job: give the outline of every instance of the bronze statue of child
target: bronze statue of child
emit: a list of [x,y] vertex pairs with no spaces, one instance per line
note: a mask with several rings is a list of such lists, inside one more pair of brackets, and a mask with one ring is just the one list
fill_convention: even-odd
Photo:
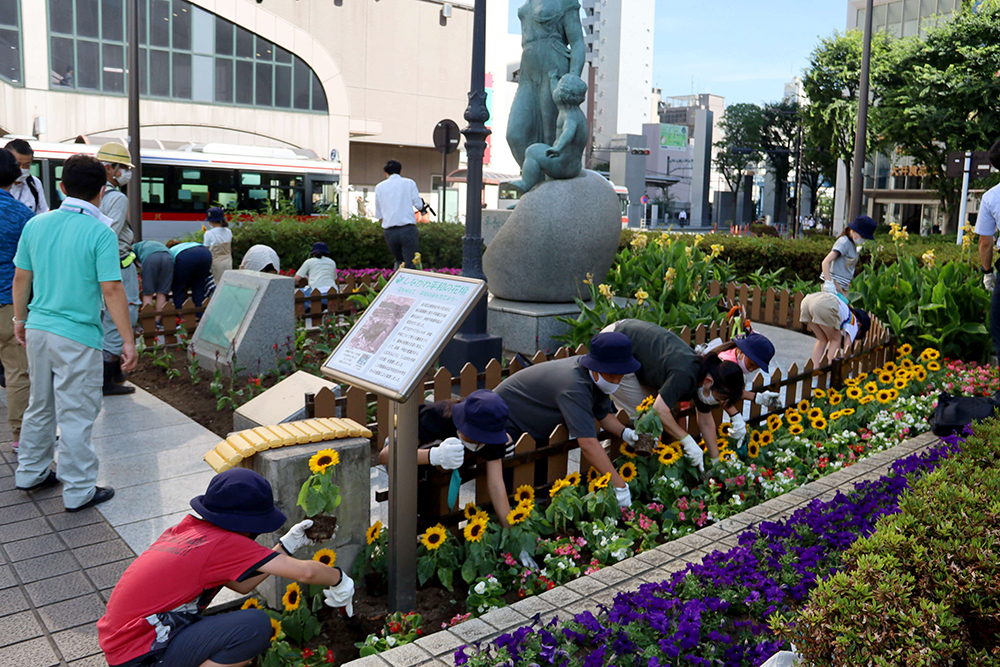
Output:
[[569,179],[578,176],[582,170],[582,156],[586,146],[588,133],[586,117],[580,107],[586,97],[587,85],[580,77],[572,74],[564,74],[552,90],[552,98],[558,110],[556,141],[553,147],[543,143],[533,144],[526,149],[520,180],[510,183],[521,193],[527,192],[547,177],[551,179]]

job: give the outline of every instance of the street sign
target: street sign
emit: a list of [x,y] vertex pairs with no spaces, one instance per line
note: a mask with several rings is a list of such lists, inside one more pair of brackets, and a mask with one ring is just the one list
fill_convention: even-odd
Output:
[[641,203],[645,205],[646,204],[648,204],[650,200],[648,196],[644,194],[641,198]]
[[444,119],[437,124],[434,130],[433,138],[435,149],[444,154],[451,154],[457,150],[460,138],[460,134],[458,126],[455,121],[448,119]]
[[[989,174],[991,167],[988,155],[988,151],[973,151],[970,169],[970,178],[982,178]],[[966,153],[963,151],[950,151],[947,153],[946,170],[946,176],[954,178],[962,177],[964,173],[964,164]]]

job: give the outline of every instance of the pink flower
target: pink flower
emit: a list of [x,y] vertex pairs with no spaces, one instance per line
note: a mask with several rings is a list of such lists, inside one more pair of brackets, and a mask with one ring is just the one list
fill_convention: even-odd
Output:
[[682,511],[680,511],[678,516],[681,521],[682,521],[686,520],[685,513]]
[[676,501],[676,505],[679,510],[687,510],[690,506],[687,497],[681,497]]
[[708,517],[707,513],[703,512],[695,521],[696,525],[700,527],[704,526],[707,523]]
[[511,566],[517,566],[518,562],[513,558],[512,554],[508,553],[504,553],[504,561],[506,565]]

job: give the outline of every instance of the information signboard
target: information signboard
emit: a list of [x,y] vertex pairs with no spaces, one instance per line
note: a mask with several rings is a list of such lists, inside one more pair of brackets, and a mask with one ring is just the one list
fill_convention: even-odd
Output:
[[458,276],[400,269],[362,314],[359,320],[322,366],[324,373],[337,379],[398,401],[406,401],[486,290],[485,282]]
[[688,147],[688,127],[683,125],[660,124],[660,148],[668,150],[686,150]]

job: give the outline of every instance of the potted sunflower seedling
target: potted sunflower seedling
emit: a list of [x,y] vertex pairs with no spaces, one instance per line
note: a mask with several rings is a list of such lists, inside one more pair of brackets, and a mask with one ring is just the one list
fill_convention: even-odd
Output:
[[638,436],[638,441],[634,446],[635,453],[647,458],[653,455],[653,451],[656,447],[659,437],[663,430],[663,426],[659,416],[653,408],[655,397],[650,395],[638,405],[634,429]]
[[311,457],[308,464],[312,474],[303,482],[296,504],[304,510],[307,517],[313,520],[313,526],[306,530],[306,535],[317,544],[332,540],[336,530],[337,518],[332,514],[341,503],[339,487],[333,481],[333,470],[339,462],[339,455],[334,449],[323,449]]
[[366,540],[367,544],[364,551],[354,560],[354,572],[355,578],[364,577],[366,591],[373,597],[379,597],[387,593],[387,533],[381,521],[375,521],[366,532]]

